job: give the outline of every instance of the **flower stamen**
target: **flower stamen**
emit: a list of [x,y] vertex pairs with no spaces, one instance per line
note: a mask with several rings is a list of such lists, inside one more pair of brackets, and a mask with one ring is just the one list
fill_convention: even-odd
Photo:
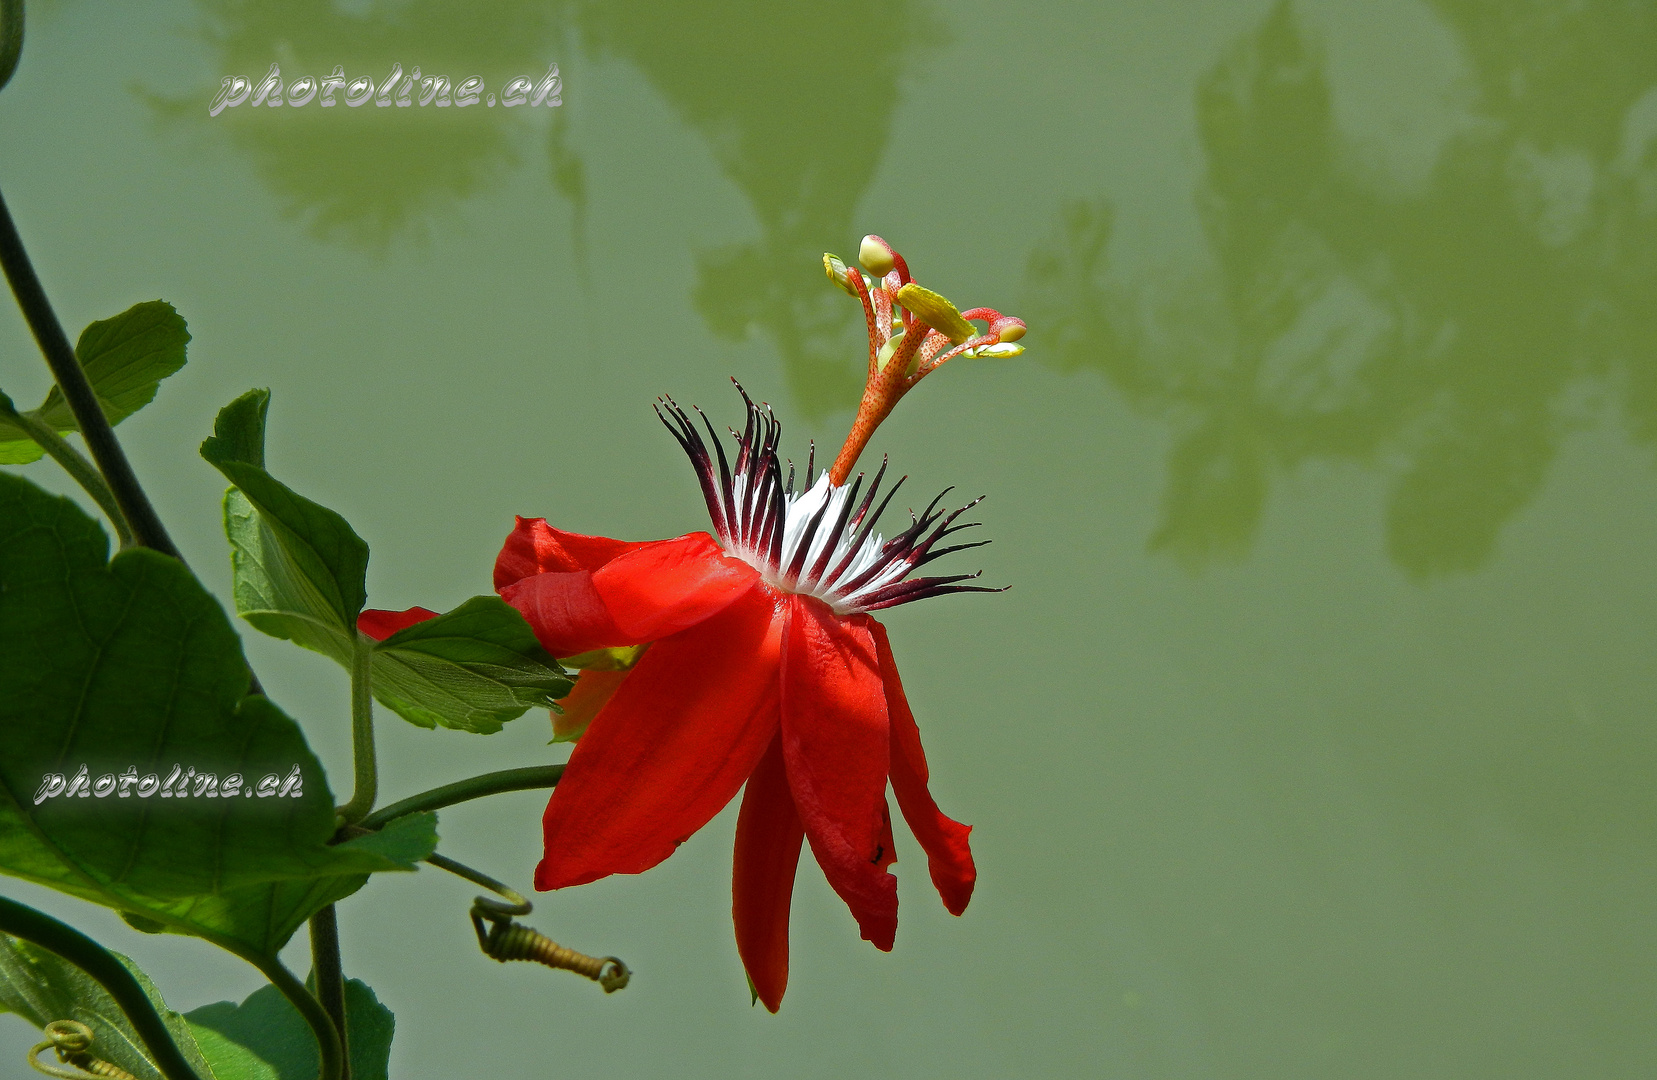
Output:
[[[1024,351],[1017,343],[1027,328],[1022,320],[985,307],[960,312],[944,297],[913,282],[905,260],[883,238],[871,233],[860,242],[859,262],[876,277],[868,277],[827,252],[823,261],[829,278],[863,304],[869,343],[869,362],[865,388],[854,423],[829,472],[832,485],[843,485],[876,429],[903,396],[923,378],[955,356],[984,357],[1012,357]],[[981,334],[971,324],[974,319],[989,324]]]

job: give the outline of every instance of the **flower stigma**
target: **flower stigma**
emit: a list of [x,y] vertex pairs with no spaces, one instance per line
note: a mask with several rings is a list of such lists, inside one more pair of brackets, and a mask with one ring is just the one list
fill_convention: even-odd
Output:
[[[1028,329],[1023,320],[984,306],[961,312],[945,297],[912,281],[906,260],[878,235],[870,234],[860,242],[859,263],[875,277],[849,267],[835,255],[824,253],[824,267],[831,280],[863,303],[869,344],[869,361],[864,392],[848,438],[828,471],[831,484],[843,486],[871,436],[903,396],[929,374],[957,355],[972,358],[1011,358],[1025,351],[1018,343]],[[987,324],[982,331],[972,325],[975,320]]]

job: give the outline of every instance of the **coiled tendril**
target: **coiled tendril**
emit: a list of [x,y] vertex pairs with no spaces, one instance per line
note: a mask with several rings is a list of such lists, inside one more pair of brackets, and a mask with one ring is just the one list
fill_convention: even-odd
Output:
[[[87,1074],[112,1080],[136,1080],[133,1074],[92,1054],[93,1034],[88,1025],[72,1020],[58,1020],[50,1023],[42,1030],[47,1039],[31,1049],[27,1056],[28,1063],[36,1070],[46,1075],[71,1080],[83,1080]],[[55,1050],[60,1062],[72,1065],[83,1071],[75,1072],[40,1061],[37,1055],[48,1049]]]
[[[470,913],[482,952],[500,962],[518,960],[538,962],[549,967],[572,971],[599,983],[606,993],[612,993],[628,985],[631,973],[626,964],[615,956],[596,958],[558,944],[539,931],[515,921],[513,915],[528,914],[531,905],[526,901],[518,905],[509,905],[483,897],[477,897]],[[485,920],[491,924],[485,931]]]
[[425,861],[491,890],[504,898],[504,902],[481,896],[475,898],[470,915],[482,953],[500,962],[517,960],[532,961],[554,968],[572,971],[599,983],[608,994],[628,985],[632,973],[623,961],[613,956],[596,958],[560,945],[532,928],[516,922],[515,917],[531,914],[532,905],[525,897],[485,874],[433,852]]

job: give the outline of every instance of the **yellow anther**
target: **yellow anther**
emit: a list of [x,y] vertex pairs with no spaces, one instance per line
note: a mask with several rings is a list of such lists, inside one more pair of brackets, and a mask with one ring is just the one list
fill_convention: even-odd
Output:
[[975,347],[965,350],[963,355],[970,358],[1008,358],[1020,355],[1024,350],[1024,346],[1011,342],[998,342]]
[[929,326],[948,337],[953,344],[960,344],[977,335],[976,331],[961,315],[956,307],[943,296],[911,282],[897,292],[897,298],[904,308],[913,313]]
[[857,291],[850,283],[849,275],[853,272],[836,256],[830,253],[824,253],[823,260],[825,270],[830,279],[850,295],[857,296]]
[[895,265],[893,248],[877,235],[869,234],[863,238],[859,251],[859,261],[863,267],[878,276],[883,276],[892,271]]

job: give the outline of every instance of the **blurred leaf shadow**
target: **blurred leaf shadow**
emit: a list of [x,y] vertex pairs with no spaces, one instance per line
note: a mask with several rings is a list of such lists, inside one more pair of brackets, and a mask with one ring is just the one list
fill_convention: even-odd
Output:
[[1636,439],[1657,441],[1657,9],[1642,6],[1440,0],[1432,6],[1458,37],[1474,79],[1475,115],[1444,146],[1423,190],[1399,193],[1373,180],[1336,128],[1324,58],[1286,0],[1200,79],[1195,102],[1207,171],[1196,201],[1213,264],[1200,274],[1128,284],[1113,279],[1107,263],[1113,215],[1106,200],[1073,202],[1029,259],[1030,320],[1054,346],[1031,353],[1062,370],[1098,369],[1138,410],[1170,419],[1177,431],[1159,525],[1149,544],[1194,568],[1246,552],[1274,480],[1311,461],[1353,461],[1390,475],[1386,543],[1393,562],[1415,577],[1476,570],[1492,556],[1500,529],[1536,495],[1565,433],[1613,402]]
[[[462,200],[496,186],[521,160],[528,131],[514,110],[350,107],[257,110],[229,108],[209,122],[199,114],[205,98],[201,91],[178,97],[146,96],[163,124],[204,144],[226,140],[248,160],[288,217],[302,222],[314,237],[382,254],[398,236],[425,237],[434,218],[454,210]],[[213,57],[214,71],[261,80],[272,63],[279,63],[284,83],[303,75],[321,79],[339,64],[350,79],[363,74],[383,82],[396,65],[423,64],[426,74],[443,75],[456,84],[476,74],[493,87],[518,74],[536,78],[545,72],[556,38],[555,8],[528,0],[505,0],[485,19],[470,7],[427,0],[342,7],[328,0],[251,3],[244,0],[200,0],[201,35]],[[560,173],[558,155],[564,130],[554,111],[548,138],[553,182],[568,194],[571,182]]]
[[757,330],[770,338],[782,357],[794,403],[811,418],[856,404],[862,389],[863,342],[861,313],[823,280],[821,252],[856,240],[855,210],[884,153],[897,101],[899,74],[945,35],[928,12],[912,1],[853,0],[835,5],[800,5],[781,0],[737,0],[712,7],[610,2],[581,4],[575,9],[582,38],[596,54],[617,56],[631,62],[706,141],[723,172],[746,196],[761,230],[757,240],[735,242],[699,253],[695,303],[713,333],[741,342]]
[[[886,149],[901,73],[945,37],[941,25],[913,0],[860,0],[825,8],[762,0],[693,7],[629,2],[502,0],[482,8],[423,0],[360,3],[347,10],[329,0],[198,0],[216,69],[259,79],[275,58],[286,77],[327,74],[334,64],[383,80],[393,64],[419,62],[456,80],[477,73],[493,84],[512,72],[537,73],[553,57],[617,58],[630,63],[708,144],[722,172],[747,197],[761,234],[700,252],[694,301],[713,333],[735,341],[763,332],[780,352],[795,403],[810,417],[857,403],[864,353],[859,312],[821,277],[822,250],[855,241],[854,212]],[[202,137],[225,138],[248,159],[287,212],[318,238],[381,253],[399,236],[424,234],[433,218],[500,182],[523,158],[523,127],[502,116],[457,115],[458,109],[357,110],[366,116],[324,116],[314,107],[252,117],[221,113]],[[551,111],[544,135],[548,182],[573,207],[577,272],[587,277],[584,225],[590,186],[565,106]],[[200,93],[185,99],[150,98],[159,116],[176,121],[201,109]]]

